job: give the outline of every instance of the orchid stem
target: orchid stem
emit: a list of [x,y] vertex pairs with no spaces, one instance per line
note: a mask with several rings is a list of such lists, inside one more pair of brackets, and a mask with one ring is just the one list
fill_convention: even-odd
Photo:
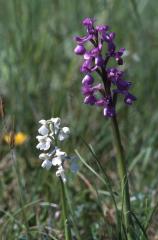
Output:
[[126,164],[123,150],[121,142],[121,139],[118,124],[116,116],[115,116],[113,117],[112,118],[112,126],[114,141],[114,145],[117,157],[117,164],[118,172],[121,182],[121,188],[123,208],[123,214],[125,222],[125,225],[127,233],[127,239],[129,240],[133,240],[132,228],[133,224],[131,216],[130,196],[129,192],[129,188],[127,172]]
[[69,226],[68,217],[67,208],[67,204],[65,191],[65,187],[62,179],[60,177],[61,189],[61,194],[62,208],[63,220],[64,224],[65,240],[72,240],[71,234],[71,230]]

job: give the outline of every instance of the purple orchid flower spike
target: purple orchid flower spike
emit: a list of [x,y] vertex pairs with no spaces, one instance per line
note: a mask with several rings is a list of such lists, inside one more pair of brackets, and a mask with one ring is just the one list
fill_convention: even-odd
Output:
[[[109,31],[109,26],[105,25],[100,25],[94,26],[95,19],[89,18],[85,18],[82,22],[83,26],[86,28],[87,34],[82,37],[77,36],[75,39],[77,45],[73,51],[78,55],[83,55],[83,62],[80,71],[85,74],[86,74],[82,81],[82,92],[84,96],[84,103],[87,104],[103,107],[103,115],[107,117],[113,117],[116,113],[115,109],[116,105],[114,101],[114,96],[120,94],[124,96],[124,101],[127,105],[131,105],[137,98],[128,92],[131,86],[131,82],[125,81],[124,78],[124,72],[120,70],[116,67],[111,68],[107,67],[108,63],[111,58],[115,59],[117,65],[123,65],[123,61],[122,57],[126,48],[121,48],[116,52],[116,46],[114,42],[115,38],[115,33]],[[102,79],[103,85],[95,85],[93,76],[92,76],[94,72],[97,72]],[[86,46],[87,42],[91,44],[91,49],[86,50]],[[103,52],[103,45],[106,45],[107,49],[106,53]]]
[[[133,226],[133,216],[131,215],[130,196],[128,182],[128,176],[127,172],[125,159],[118,125],[117,120],[116,111],[116,107],[118,95],[122,95],[124,99],[125,104],[130,105],[137,99],[129,91],[131,86],[131,82],[124,80],[124,72],[118,68],[119,65],[123,65],[123,55],[126,48],[120,48],[118,51],[115,44],[115,33],[109,31],[109,26],[105,25],[98,25],[95,27],[95,20],[90,18],[85,18],[82,22],[87,31],[86,35],[82,37],[76,37],[77,46],[73,51],[78,55],[83,55],[83,62],[81,68],[80,67],[81,72],[85,74],[85,76],[82,81],[82,93],[84,97],[84,103],[90,105],[97,106],[103,109],[103,115],[108,118],[111,118],[112,127],[114,139],[115,150],[118,157],[117,161],[118,167],[118,172],[120,177],[121,189],[121,195],[123,210],[123,219],[125,228],[125,232],[128,240],[135,239],[134,232],[131,226]],[[94,73],[97,73],[101,79],[101,83],[95,83],[94,77]],[[112,67],[108,66],[110,58],[111,59],[116,62],[116,66]]]

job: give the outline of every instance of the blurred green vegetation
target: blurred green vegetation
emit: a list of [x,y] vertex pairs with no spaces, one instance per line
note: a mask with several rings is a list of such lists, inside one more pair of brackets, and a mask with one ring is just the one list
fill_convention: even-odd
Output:
[[[28,224],[33,234],[33,239],[56,239],[52,236],[62,239],[60,219],[54,219],[60,209],[58,205],[60,197],[58,190],[58,180],[53,176],[52,171],[47,172],[41,168],[38,158],[38,152],[35,147],[38,123],[41,118],[48,119],[54,116],[60,116],[65,124],[71,128],[72,136],[66,147],[68,152],[73,153],[75,148],[79,150],[82,156],[97,169],[95,165],[91,163],[91,154],[81,139],[81,136],[87,143],[92,145],[102,164],[113,181],[115,191],[119,184],[116,173],[116,164],[111,141],[110,122],[104,118],[100,110],[82,104],[83,100],[80,92],[82,75],[79,71],[80,62],[73,52],[74,44],[73,36],[83,34],[85,29],[81,28],[81,20],[87,16],[96,18],[98,23],[104,23],[111,26],[112,31],[116,32],[117,47],[125,47],[128,51],[125,61],[126,78],[133,82],[132,92],[137,96],[137,101],[130,108],[120,103],[118,107],[118,117],[125,151],[130,171],[130,183],[132,195],[139,199],[133,202],[133,206],[141,221],[145,223],[156,203],[158,184],[157,174],[158,170],[158,93],[158,70],[157,66],[158,52],[158,0],[97,0],[78,1],[74,0],[0,0],[0,93],[4,106],[4,118],[1,118],[0,185],[0,221],[2,226],[1,231],[2,239],[25,239],[25,228]],[[69,173],[69,193],[79,228],[84,239],[106,239],[104,234],[105,224],[99,210],[99,204],[81,177]],[[29,137],[27,143],[16,147],[16,157],[14,161],[10,147],[3,142],[3,135],[14,128],[16,132],[21,131],[26,133]],[[102,189],[101,183],[96,181],[92,173],[87,171],[83,165],[79,162],[81,174],[97,189]],[[157,221],[155,213],[149,229],[149,239],[156,239]],[[100,200],[105,202],[105,207],[110,215],[112,210],[108,197]],[[113,232],[113,223],[107,221],[109,232]]]

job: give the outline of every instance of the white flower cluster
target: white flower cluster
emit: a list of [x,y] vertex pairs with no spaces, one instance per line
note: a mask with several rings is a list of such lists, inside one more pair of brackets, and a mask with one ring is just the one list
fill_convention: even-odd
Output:
[[65,183],[66,179],[63,166],[64,162],[67,157],[67,155],[65,152],[61,151],[61,149],[56,146],[57,141],[63,141],[69,137],[70,131],[68,127],[61,127],[61,119],[59,118],[52,118],[49,120],[40,120],[39,122],[42,126],[37,130],[40,135],[36,137],[39,143],[37,144],[36,148],[40,150],[45,151],[39,155],[39,157],[43,162],[41,166],[46,169],[49,170],[52,166],[56,166],[57,167],[56,176],[61,177]]

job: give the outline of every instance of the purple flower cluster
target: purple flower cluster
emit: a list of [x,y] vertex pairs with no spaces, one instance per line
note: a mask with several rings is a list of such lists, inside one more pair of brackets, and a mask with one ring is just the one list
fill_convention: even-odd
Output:
[[[124,102],[130,106],[136,99],[129,91],[131,83],[124,80],[124,72],[120,70],[116,67],[106,67],[110,59],[114,59],[118,65],[123,65],[123,61],[122,56],[125,50],[124,48],[120,48],[117,52],[116,47],[114,42],[115,36],[115,32],[109,32],[109,27],[106,25],[98,25],[94,27],[95,20],[90,18],[85,18],[82,23],[86,27],[87,33],[85,36],[81,37],[77,36],[75,38],[77,45],[73,51],[78,55],[82,55],[84,59],[83,63],[80,69],[85,75],[82,81],[82,92],[84,96],[84,103],[103,107],[104,116],[111,117],[115,116],[115,108],[117,96],[118,94],[122,94],[124,97]],[[92,75],[96,71],[102,79],[102,83],[94,85],[94,79]],[[87,50],[85,46],[90,44],[91,48]],[[106,52],[102,53],[105,51],[103,48],[106,43]]]

